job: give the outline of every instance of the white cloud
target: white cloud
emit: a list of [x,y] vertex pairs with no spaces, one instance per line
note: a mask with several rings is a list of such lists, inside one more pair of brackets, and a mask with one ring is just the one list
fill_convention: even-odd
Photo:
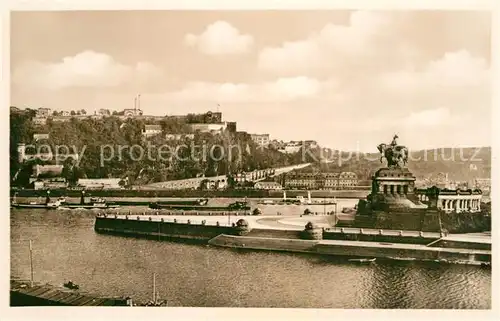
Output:
[[84,51],[74,56],[68,57],[64,57],[61,62],[53,63],[44,63],[36,61],[25,62],[14,71],[13,80],[20,85],[55,90],[70,87],[115,87],[131,81],[145,79],[152,77],[157,77],[162,73],[153,65],[146,62],[140,62],[133,66],[124,65],[116,61],[109,55],[92,51]]
[[260,69],[278,74],[295,74],[306,73],[345,63],[345,59],[351,59],[355,57],[374,55],[377,49],[373,43],[379,36],[388,30],[391,22],[386,14],[359,11],[351,14],[348,25],[328,24],[318,32],[312,33],[306,39],[284,43],[280,46],[263,48],[259,53],[258,64]]
[[441,108],[422,110],[424,111],[414,112],[412,113],[400,122],[406,127],[417,127],[415,128],[424,127],[431,127],[446,124],[452,119],[449,109],[441,107]]
[[185,43],[189,46],[196,47],[203,53],[209,55],[218,55],[241,54],[247,52],[253,46],[254,40],[251,35],[243,34],[237,29],[230,24],[224,21],[218,21],[208,26],[200,35],[188,34],[185,37]]
[[419,71],[412,69],[386,73],[381,75],[380,79],[383,86],[387,88],[405,92],[412,91],[418,91],[424,89],[431,90],[447,88],[455,88],[460,89],[464,87],[485,87],[489,85],[490,79],[490,73],[488,65],[484,58],[472,56],[467,50],[460,50],[458,51],[445,53],[441,59],[433,61],[427,64],[423,70]]
[[181,90],[174,92],[163,94],[161,99],[170,101],[183,102],[228,102],[232,103],[277,102],[288,102],[303,99],[312,99],[320,97],[323,93],[333,90],[337,83],[333,80],[321,82],[319,80],[301,76],[303,77],[281,78],[271,82],[257,83],[253,84],[247,83],[222,83],[194,82],[186,84]]

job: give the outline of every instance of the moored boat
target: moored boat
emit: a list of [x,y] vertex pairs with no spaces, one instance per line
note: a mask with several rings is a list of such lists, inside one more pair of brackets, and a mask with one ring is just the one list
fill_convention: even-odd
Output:
[[361,259],[350,259],[347,261],[352,262],[359,263],[368,264],[372,263],[376,261],[376,258],[366,259],[368,258],[363,258]]
[[72,209],[102,209],[113,208],[117,208],[120,206],[112,203],[108,203],[104,198],[96,198],[92,197],[89,203],[69,203],[65,202],[65,201],[61,203],[61,207]]

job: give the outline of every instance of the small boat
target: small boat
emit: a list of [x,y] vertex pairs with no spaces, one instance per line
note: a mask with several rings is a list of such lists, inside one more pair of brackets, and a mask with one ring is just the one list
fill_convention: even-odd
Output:
[[403,257],[387,257],[390,259],[400,261],[415,261],[416,259],[417,258]]
[[154,202],[149,204],[150,208],[161,208],[167,206],[205,206],[207,205],[209,200],[206,198],[199,198],[201,199],[193,200],[186,200],[172,201],[168,201]]
[[102,198],[96,198],[92,197],[90,200],[90,203],[81,204],[79,203],[62,203],[63,208],[76,209],[99,209],[116,208],[120,207],[119,205],[106,202],[106,200]]
[[64,282],[63,286],[69,289],[75,290],[79,289],[79,285],[76,284],[71,281],[69,281],[65,283]]
[[361,263],[365,263],[367,264],[372,263],[376,261],[376,258],[374,258],[368,259],[365,258],[361,259],[350,259],[347,261],[352,262]]
[[51,202],[44,204],[34,202],[26,203],[13,203],[12,202],[11,207],[18,208],[31,208],[50,209],[56,209],[60,207],[62,202],[58,201],[54,201],[56,202]]

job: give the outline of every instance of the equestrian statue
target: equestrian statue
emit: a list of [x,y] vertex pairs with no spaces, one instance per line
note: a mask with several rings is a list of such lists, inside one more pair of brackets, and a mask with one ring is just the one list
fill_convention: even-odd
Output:
[[387,161],[387,166],[390,168],[397,168],[395,167],[402,168],[407,164],[408,160],[408,149],[404,146],[398,145],[396,140],[399,138],[397,135],[394,135],[392,142],[388,145],[384,143],[378,145],[377,148],[381,154],[380,161],[382,164],[384,156]]

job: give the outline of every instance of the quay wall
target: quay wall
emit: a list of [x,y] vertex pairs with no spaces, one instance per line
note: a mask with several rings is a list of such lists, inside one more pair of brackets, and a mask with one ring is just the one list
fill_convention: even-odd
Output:
[[323,239],[328,240],[360,241],[391,243],[421,244],[428,244],[438,239],[438,237],[430,236],[413,236],[401,235],[373,234],[351,233],[344,233],[336,231],[328,231],[328,229],[323,232]]
[[468,242],[464,242],[452,240],[451,240],[442,239],[437,242],[431,245],[435,247],[452,248],[474,249],[488,250],[491,250],[491,245],[490,243]]
[[133,236],[159,240],[180,239],[198,241],[207,241],[212,238],[221,234],[235,234],[235,228],[231,226],[226,226],[206,225],[182,223],[154,221],[149,221],[149,217],[139,216],[129,216],[128,219],[115,218],[112,216],[102,217],[104,216],[97,216],[94,228],[96,232],[107,234],[115,234]]
[[420,247],[404,246],[400,244],[390,244],[384,245],[382,242],[377,244],[365,242],[345,242],[329,243],[328,241],[306,240],[297,240],[253,237],[247,235],[243,236],[221,235],[208,241],[210,245],[230,248],[260,250],[274,251],[293,252],[340,256],[353,257],[396,258],[413,258],[419,260],[440,260],[470,262],[491,262],[491,254],[475,250],[433,248],[421,246]]
[[431,244],[437,238],[430,236],[422,236],[376,235],[349,233],[340,233],[319,229],[320,239],[314,240],[301,239],[308,233],[300,230],[270,230],[224,225],[192,224],[184,222],[167,222],[150,217],[138,216],[127,216],[127,219],[117,218],[113,215],[97,215],[95,225],[95,231],[99,233],[105,233],[148,238],[158,240],[175,240],[194,241],[224,247],[293,252],[302,252],[331,255],[386,258],[397,257],[408,257],[420,260],[440,260],[483,261],[487,262],[491,260],[491,252],[477,248],[464,248],[462,244],[455,244],[461,248],[451,248],[443,247],[444,245],[425,246],[424,243]]
[[255,228],[251,230],[245,235],[248,236],[266,238],[273,238],[294,239],[301,239],[303,235],[303,231],[295,230],[288,230],[266,229],[259,229]]
[[382,258],[414,258],[418,260],[439,260],[460,261],[475,262],[473,261],[491,262],[491,254],[482,253],[476,250],[464,250],[448,249],[427,247],[415,248],[403,248],[403,247],[379,244],[379,246],[365,246],[362,244],[326,244],[320,243],[315,247],[315,251],[320,254],[333,255],[341,255]]

